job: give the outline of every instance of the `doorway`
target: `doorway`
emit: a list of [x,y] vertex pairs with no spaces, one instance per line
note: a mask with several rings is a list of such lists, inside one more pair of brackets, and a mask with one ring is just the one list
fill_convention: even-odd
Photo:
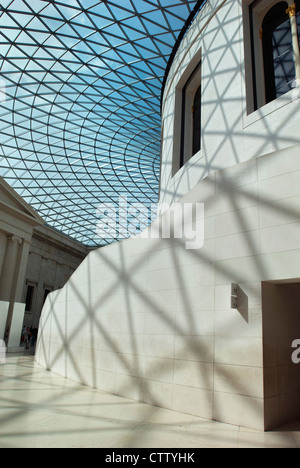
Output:
[[291,347],[293,342],[300,339],[300,279],[281,282],[263,282],[262,287],[263,327],[264,391],[265,399],[265,430],[269,430],[296,420],[300,418],[300,364],[295,364],[292,359],[292,355],[295,350]]

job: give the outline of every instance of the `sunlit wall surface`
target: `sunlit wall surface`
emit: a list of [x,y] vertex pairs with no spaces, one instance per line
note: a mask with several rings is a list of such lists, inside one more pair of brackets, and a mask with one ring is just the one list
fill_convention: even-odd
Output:
[[87,245],[105,245],[116,239],[97,236],[97,207],[104,203],[118,203],[119,196],[128,197],[128,203],[138,202],[148,206],[158,200],[160,157],[160,99],[162,83],[170,53],[183,26],[197,2],[185,0],[125,0],[119,1],[71,0],[55,1],[33,0],[2,0],[0,7],[0,90],[0,175],[52,226]]
[[[39,364],[56,373],[76,381],[111,393],[200,417],[260,430],[268,430],[299,418],[299,368],[292,361],[292,342],[299,339],[300,257],[300,111],[298,93],[291,91],[255,111],[251,110],[249,79],[249,34],[248,9],[236,0],[209,0],[196,17],[177,51],[166,83],[162,109],[163,127],[162,138],[161,203],[178,202],[177,208],[165,211],[148,229],[149,237],[142,236],[92,251],[62,290],[49,295],[42,313],[36,359]],[[181,125],[180,119],[193,111],[182,97],[184,86],[187,96],[202,86],[201,121],[202,137],[200,151],[190,157],[181,169],[176,159],[178,134],[185,137],[190,119]],[[198,234],[200,227],[202,222],[204,243],[192,249],[187,244],[189,224]],[[204,210],[187,217],[180,215],[189,205],[204,204]],[[194,69],[199,70],[199,61],[202,69],[194,81]],[[173,228],[166,237],[166,232],[173,219]]]

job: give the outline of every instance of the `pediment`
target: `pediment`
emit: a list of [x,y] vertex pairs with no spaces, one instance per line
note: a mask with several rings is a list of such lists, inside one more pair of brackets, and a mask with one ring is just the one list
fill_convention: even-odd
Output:
[[28,205],[23,199],[4,179],[0,177],[0,211],[4,211],[14,213],[15,216],[22,217],[26,217],[27,221],[32,223],[36,225],[44,224],[44,221],[35,210]]

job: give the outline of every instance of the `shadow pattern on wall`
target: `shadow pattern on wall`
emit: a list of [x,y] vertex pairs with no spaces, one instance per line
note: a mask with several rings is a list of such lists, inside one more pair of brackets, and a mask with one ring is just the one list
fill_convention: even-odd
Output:
[[[205,244],[201,250],[186,250],[185,239],[132,239],[92,252],[62,290],[49,296],[41,319],[37,361],[50,370],[78,382],[129,398],[219,421],[266,430],[264,415],[265,410],[261,281],[299,277],[300,248],[299,201],[299,138],[296,133],[283,136],[284,131],[299,114],[299,108],[292,103],[289,95],[284,97],[289,113],[271,126],[266,123],[262,133],[247,131],[243,145],[255,147],[252,159],[244,163],[243,150],[237,143],[244,132],[238,127],[243,120],[243,103],[239,90],[232,94],[232,77],[240,76],[240,16],[234,17],[236,2],[226,2],[227,13],[209,34],[212,49],[218,35],[222,43],[218,51],[218,63],[212,63],[205,57],[210,84],[215,90],[215,99],[206,105],[210,112],[204,121],[203,132],[214,138],[216,143],[213,155],[206,146],[203,160],[193,166],[191,189],[182,199],[176,188],[165,196],[173,202],[180,199],[180,203],[205,203]],[[238,283],[243,299],[239,311],[231,309],[231,282]],[[212,130],[215,114],[223,114],[223,124]],[[221,152],[228,155],[226,169],[216,161]],[[271,425],[279,425],[279,408],[275,408]],[[230,104],[235,109],[240,106],[240,113],[228,115]],[[223,62],[229,54],[232,59],[227,70]],[[222,74],[216,71],[222,62]]]

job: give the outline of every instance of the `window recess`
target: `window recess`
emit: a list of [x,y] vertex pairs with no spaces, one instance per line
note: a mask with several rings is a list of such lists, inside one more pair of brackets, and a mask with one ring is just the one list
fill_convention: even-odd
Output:
[[256,110],[265,105],[282,96],[300,84],[300,51],[299,47],[300,27],[300,0],[294,1],[275,1],[261,0],[253,2],[250,8],[250,21],[252,52],[253,90],[253,110]]

